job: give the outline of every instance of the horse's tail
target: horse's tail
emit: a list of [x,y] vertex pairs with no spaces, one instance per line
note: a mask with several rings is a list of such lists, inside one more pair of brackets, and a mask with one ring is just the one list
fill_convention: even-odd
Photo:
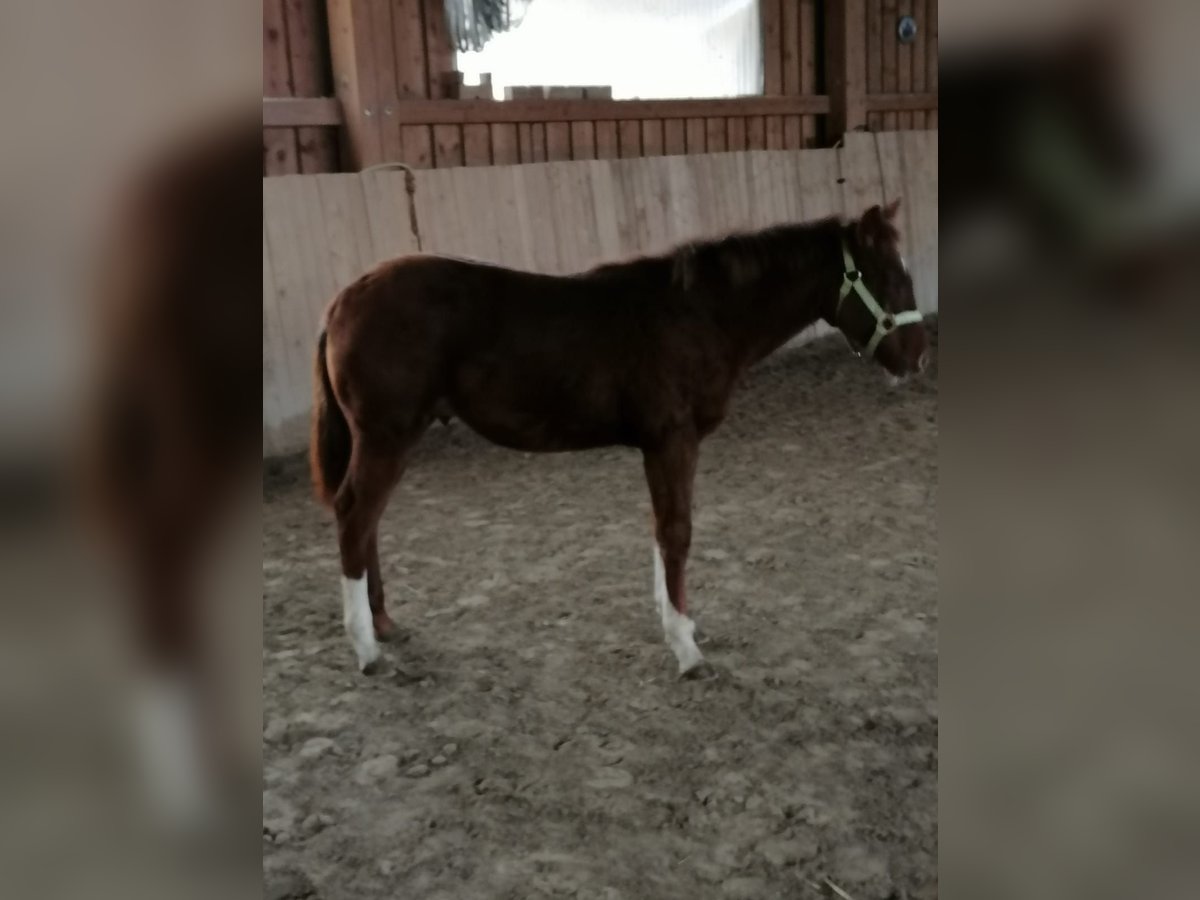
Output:
[[348,469],[352,446],[352,437],[348,423],[333,392],[326,361],[326,333],[323,329],[317,341],[314,384],[314,402],[310,446],[310,469],[317,496],[324,504],[331,505]]

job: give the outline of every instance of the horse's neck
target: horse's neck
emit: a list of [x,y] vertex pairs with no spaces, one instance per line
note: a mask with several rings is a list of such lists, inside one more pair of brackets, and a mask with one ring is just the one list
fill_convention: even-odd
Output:
[[741,365],[748,366],[762,359],[819,320],[835,301],[841,277],[839,263],[831,262],[795,269],[782,265],[768,266],[750,282],[732,289],[722,305],[727,312],[723,324],[734,357]]

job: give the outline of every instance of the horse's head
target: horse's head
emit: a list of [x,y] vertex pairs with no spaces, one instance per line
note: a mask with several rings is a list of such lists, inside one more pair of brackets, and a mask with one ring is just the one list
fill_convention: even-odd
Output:
[[916,309],[912,279],[899,250],[899,234],[893,223],[899,204],[897,200],[885,207],[874,206],[843,229],[842,242],[843,277],[832,324],[839,329],[857,354],[877,360],[893,377],[902,378],[924,370],[928,362],[928,341],[920,314]]

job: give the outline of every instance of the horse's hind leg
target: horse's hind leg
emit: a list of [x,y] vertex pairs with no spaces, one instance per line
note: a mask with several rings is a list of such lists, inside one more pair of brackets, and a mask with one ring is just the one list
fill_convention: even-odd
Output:
[[393,639],[397,632],[395,623],[386,612],[378,548],[378,522],[369,539],[367,559],[367,584],[369,604],[375,635],[378,640],[387,642]]
[[[398,446],[373,446],[356,434],[348,471],[335,499],[334,507],[337,518],[339,546],[342,568],[343,624],[356,654],[360,670],[366,673],[373,671],[379,656],[368,576],[372,567],[379,580],[378,560],[375,532],[391,491],[402,473],[410,441]],[[382,584],[380,579],[376,595],[378,607],[382,613]]]
[[699,445],[693,436],[683,435],[665,442],[661,447],[644,451],[644,465],[655,517],[655,593],[662,619],[665,639],[677,658],[680,674],[685,674],[697,668],[704,660],[694,640],[694,624],[687,614],[685,567],[691,539],[691,499]]

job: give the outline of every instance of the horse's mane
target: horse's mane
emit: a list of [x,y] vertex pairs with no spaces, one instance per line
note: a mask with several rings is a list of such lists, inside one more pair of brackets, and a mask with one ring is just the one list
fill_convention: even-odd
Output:
[[718,238],[692,241],[679,245],[669,253],[673,263],[672,282],[686,291],[705,278],[719,277],[727,284],[738,286],[757,280],[765,272],[801,272],[811,267],[816,259],[824,259],[845,230],[847,222],[840,217],[832,216],[810,222],[778,225],[755,231],[734,232]]
[[[753,231],[737,231],[719,237],[685,242],[665,252],[603,263],[581,274],[586,276],[627,274],[652,267],[661,270],[664,265],[669,266],[671,284],[687,293],[698,284],[716,279],[723,284],[736,287],[756,281],[765,273],[788,273],[801,274],[826,261],[842,239],[848,240],[853,251],[859,250],[853,222],[836,215],[806,222],[782,224]],[[899,241],[899,233],[892,225],[884,223],[876,239],[891,242]]]

